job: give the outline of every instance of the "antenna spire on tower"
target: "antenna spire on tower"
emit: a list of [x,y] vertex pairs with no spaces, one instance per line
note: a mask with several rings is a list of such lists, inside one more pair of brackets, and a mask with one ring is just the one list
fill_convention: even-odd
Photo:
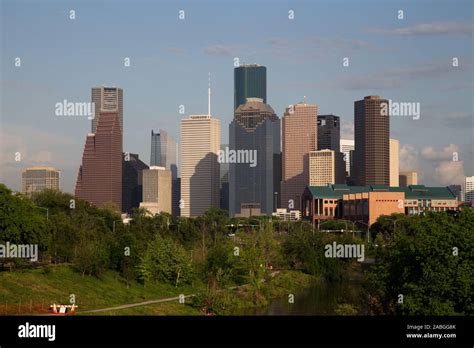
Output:
[[210,118],[211,114],[211,75],[209,71],[208,76],[208,115]]

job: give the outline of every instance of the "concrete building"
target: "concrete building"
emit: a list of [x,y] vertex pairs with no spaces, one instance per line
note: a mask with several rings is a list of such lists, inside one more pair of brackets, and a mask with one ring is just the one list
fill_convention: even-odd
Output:
[[101,86],[92,88],[91,99],[95,106],[95,117],[91,123],[91,133],[96,133],[97,126],[102,113],[113,113],[117,114],[120,127],[122,134],[123,132],[123,91],[121,88]]
[[208,115],[192,115],[181,121],[181,142],[180,151],[181,181],[181,197],[182,207],[180,212],[181,216],[194,217],[202,215],[211,207],[219,208],[219,186],[220,180],[219,171],[218,154],[220,147],[220,121]]
[[361,100],[354,102],[354,125],[355,145],[353,173],[352,172],[355,184],[360,186],[371,185],[389,185],[390,181],[389,126],[389,114],[385,112],[388,107],[388,101],[377,96],[368,96]]
[[470,202],[474,201],[474,176],[466,176],[464,185],[465,189],[464,191],[465,193],[465,198],[466,202]]
[[413,171],[408,171],[404,172],[400,172],[399,175],[399,186],[402,187],[406,187],[412,185],[417,185],[418,183],[417,176],[417,172]]
[[342,153],[333,150],[325,149],[326,150],[311,151],[309,155],[309,186],[325,186],[328,184],[345,184],[345,166]]
[[131,214],[133,208],[138,208],[142,199],[142,192],[143,186],[142,175],[142,171],[149,168],[148,165],[141,161],[138,154],[124,153],[122,165],[122,211]]
[[332,150],[336,152],[340,152],[340,117],[333,115],[317,115],[317,150],[322,150],[327,149]]
[[172,172],[164,167],[152,166],[148,169],[143,170],[143,200],[140,204],[140,208],[145,208],[153,215],[158,214],[161,212],[165,212],[171,214],[172,210]]
[[[234,158],[229,158],[229,216],[237,216],[246,207],[251,206],[253,210],[260,209],[261,213],[270,216],[277,207],[277,198],[280,191],[281,169],[280,134],[280,121],[271,107],[258,98],[248,98],[246,103],[241,105],[235,110],[234,118],[229,127],[229,137],[230,147],[229,151],[235,154]],[[254,158],[254,162],[250,161],[249,154]],[[237,156],[240,154],[248,156]]]
[[179,194],[180,190],[178,178],[178,163],[177,148],[178,146],[176,142],[167,132],[162,129],[160,129],[158,133],[151,131],[151,141],[150,162],[150,166],[161,166],[171,171],[172,175],[172,212],[173,216],[179,216],[179,202],[180,198]]
[[309,156],[310,152],[316,150],[317,126],[316,128],[317,112],[317,106],[314,104],[298,103],[287,108],[282,119],[282,185],[281,206],[286,209],[300,209],[301,195],[304,189],[309,184]]
[[302,218],[309,220],[315,225],[320,225],[324,220],[333,219],[343,219],[361,223],[367,227],[374,223],[379,216],[395,213],[403,213],[407,215],[419,215],[428,212],[452,211],[457,210],[459,202],[454,194],[446,187],[426,187],[422,185],[412,185],[405,188],[399,187],[391,187],[384,185],[358,186],[338,185],[329,185],[321,187],[308,186],[304,191],[303,198]]
[[78,172],[75,189],[75,196],[85,200],[98,207],[102,207],[106,204],[112,203],[116,205],[117,209],[121,212],[122,204],[122,131],[119,119],[119,114],[116,112],[101,112],[96,115],[98,122],[94,133],[88,133],[86,140],[81,165]]
[[259,98],[263,100],[263,103],[267,103],[266,73],[267,75],[266,67],[256,64],[249,64],[245,65],[241,65],[234,69],[234,111],[241,105],[245,104],[248,98]]
[[279,218],[284,221],[297,221],[301,219],[301,212],[298,210],[288,210],[284,208],[280,208],[276,210],[272,215]]
[[46,166],[35,166],[24,169],[22,173],[22,193],[30,195],[36,192],[40,192],[46,189],[59,190],[60,186],[60,171],[54,167]]
[[394,187],[398,187],[399,185],[399,141],[395,139],[390,139],[390,186]]
[[351,175],[351,166],[353,154],[354,148],[355,150],[355,145],[354,140],[350,139],[341,139],[340,142],[340,152],[343,153],[345,164],[346,177]]

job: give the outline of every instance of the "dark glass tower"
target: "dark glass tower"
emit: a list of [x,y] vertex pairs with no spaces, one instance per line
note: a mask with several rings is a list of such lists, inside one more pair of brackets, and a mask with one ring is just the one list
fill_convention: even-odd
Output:
[[322,150],[326,149],[333,150],[340,153],[340,117],[333,115],[317,115],[317,150]]
[[139,155],[130,153],[129,156],[124,156],[122,164],[122,211],[124,212],[131,213],[133,208],[138,208],[142,199],[142,170],[150,168],[146,164],[139,159]]
[[248,163],[229,163],[229,210],[230,216],[245,214],[244,210],[249,209],[256,214],[271,215],[275,208],[275,196],[279,196],[279,186],[281,178],[280,127],[280,120],[271,107],[258,98],[248,98],[247,102],[236,109],[234,119],[231,123],[229,129],[230,151],[234,150],[238,153],[246,150],[255,151],[257,160],[253,167]]
[[247,98],[258,98],[263,99],[263,103],[266,103],[267,99],[266,90],[266,67],[255,64],[248,65],[242,65],[234,69],[234,110],[236,110],[240,105],[245,104]]

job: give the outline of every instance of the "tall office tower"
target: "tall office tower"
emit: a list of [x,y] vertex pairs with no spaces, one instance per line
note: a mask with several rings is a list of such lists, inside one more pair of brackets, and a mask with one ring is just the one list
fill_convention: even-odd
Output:
[[354,140],[346,139],[341,139],[340,142],[340,152],[343,153],[344,157],[345,165],[346,176],[350,176],[351,174],[351,151],[355,150]]
[[211,207],[218,208],[220,203],[219,195],[220,175],[220,170],[218,160],[218,155],[220,148],[220,120],[211,117],[210,102],[211,91],[209,84],[208,95],[209,93],[208,110],[208,115],[190,115],[189,118],[181,120],[181,144],[180,148],[181,178],[181,216],[192,217],[202,215]]
[[466,176],[465,181],[465,191],[464,189],[465,194],[465,198],[466,202],[470,202],[474,201],[474,176],[469,176],[471,177]]
[[390,179],[389,130],[389,116],[387,111],[388,107],[388,101],[377,96],[368,96],[361,100],[354,102],[354,118],[355,140],[354,165],[353,171],[355,184],[359,186],[374,185],[390,185]]
[[164,167],[172,172],[172,176],[173,180],[177,178],[178,173],[177,158],[177,144],[175,140],[164,130],[160,129],[159,133],[155,133],[152,129],[151,134],[151,151],[150,166],[159,166]]
[[145,208],[153,215],[163,212],[171,214],[172,208],[172,172],[164,167],[156,166],[150,166],[151,168],[143,170],[143,199],[140,204],[140,208]]
[[95,133],[88,133],[86,140],[82,160],[82,164],[79,169],[75,190],[75,196],[85,200],[99,207],[111,202],[116,204],[118,210],[121,211],[122,199],[122,131],[120,125],[118,113],[113,113],[103,112],[99,114],[98,122]]
[[345,166],[342,153],[333,150],[325,149],[323,150],[311,151],[309,155],[309,186],[325,186],[329,184],[345,184]]
[[402,187],[406,187],[410,185],[417,185],[418,183],[417,176],[417,172],[413,171],[409,171],[405,172],[400,172],[399,175],[399,186]]
[[41,166],[35,166],[24,169],[22,173],[22,193],[29,195],[46,189],[59,190],[60,176],[60,171],[53,167]]
[[287,108],[282,119],[282,167],[281,204],[282,208],[293,210],[300,210],[301,195],[309,182],[309,152],[316,150],[317,129],[316,125],[317,117],[317,106],[314,104],[298,103]]
[[178,177],[177,143],[165,130],[160,129],[158,134],[151,130],[151,147],[150,166],[161,166],[171,171],[172,175],[172,216],[179,216],[179,201],[180,197],[179,193],[180,191]]
[[448,188],[457,198],[459,202],[460,202],[464,201],[463,197],[463,193],[462,186],[460,185],[449,185]]
[[[220,164],[220,208],[225,210],[229,210],[229,163],[227,162],[223,162],[221,163]],[[222,144],[220,148],[221,151],[225,151],[229,148],[229,144]]]
[[333,115],[317,115],[317,150],[321,150],[326,149],[333,150],[340,153],[340,117]]
[[280,151],[280,121],[271,107],[263,102],[261,98],[247,98],[247,102],[241,105],[235,110],[234,118],[229,127],[230,152],[234,153],[233,159],[229,155],[229,210],[230,216],[241,215],[243,209],[250,208],[254,211],[259,211],[263,214],[270,216],[276,208],[276,204],[279,184],[273,179],[278,178]]
[[132,213],[132,208],[138,208],[142,199],[143,180],[142,179],[142,171],[150,167],[140,160],[138,154],[125,153],[123,154],[122,169],[122,212]]
[[92,88],[92,95],[91,97],[92,101],[95,105],[95,116],[92,120],[91,129],[91,133],[96,133],[96,131],[100,116],[103,113],[116,113],[118,116],[120,128],[123,135],[123,91],[121,88],[100,86]]
[[399,141],[395,139],[389,139],[390,173],[390,186],[393,187],[398,187],[399,185]]
[[267,99],[266,90],[266,68],[267,67],[255,64],[251,64],[247,65],[242,65],[234,69],[234,111],[241,105],[246,103],[247,98],[261,98],[265,104]]

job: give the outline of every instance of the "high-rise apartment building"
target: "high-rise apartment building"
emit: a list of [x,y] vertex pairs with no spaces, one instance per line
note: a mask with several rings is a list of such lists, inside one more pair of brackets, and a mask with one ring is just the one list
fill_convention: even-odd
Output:
[[346,177],[351,175],[351,164],[353,153],[355,146],[354,140],[350,139],[341,139],[340,142],[340,152],[343,153],[345,164]]
[[91,133],[95,133],[96,131],[99,120],[101,113],[117,113],[121,130],[123,134],[123,91],[121,88],[100,86],[92,88],[91,99],[95,106],[95,116],[92,120],[91,129]]
[[298,103],[287,108],[282,119],[282,171],[281,204],[282,208],[293,210],[300,209],[301,196],[305,188],[309,182],[309,156],[310,152],[316,150],[317,129],[316,125],[317,117],[317,106],[314,104]]
[[398,187],[399,185],[399,141],[395,139],[391,139],[389,140],[390,154],[390,185],[388,186],[394,187]]
[[241,105],[246,103],[247,98],[261,98],[265,104],[267,100],[266,87],[266,68],[267,67],[255,64],[250,64],[246,65],[241,65],[234,69],[234,111]]
[[317,115],[317,150],[321,150],[326,149],[333,150],[340,153],[340,117],[333,115]]
[[411,185],[417,185],[418,183],[417,176],[417,172],[413,171],[407,171],[405,172],[400,172],[399,175],[399,187],[407,187]]
[[354,102],[354,120],[355,146],[353,166],[354,183],[359,186],[374,185],[390,185],[390,160],[389,137],[389,116],[387,111],[388,107],[388,101],[377,96],[368,96],[361,100]]
[[329,184],[345,184],[345,167],[343,159],[343,155],[339,152],[334,150],[324,149],[325,150],[311,151],[309,155],[309,186],[326,186]]
[[22,173],[22,193],[29,195],[33,194],[33,193],[42,191],[46,189],[59,190],[60,180],[60,171],[54,167],[42,166],[35,166],[24,169]]
[[171,214],[172,208],[172,172],[164,167],[154,166],[150,166],[150,168],[143,170],[143,200],[140,204],[140,207],[148,210],[153,215],[163,212]]
[[239,106],[234,113],[234,118],[229,127],[229,138],[230,146],[229,151],[235,152],[234,160],[229,161],[229,210],[230,216],[241,215],[243,209],[250,211],[258,211],[271,217],[272,212],[276,211],[281,177],[280,127],[280,121],[270,105],[264,103],[263,99],[257,98],[247,98],[247,102]]

